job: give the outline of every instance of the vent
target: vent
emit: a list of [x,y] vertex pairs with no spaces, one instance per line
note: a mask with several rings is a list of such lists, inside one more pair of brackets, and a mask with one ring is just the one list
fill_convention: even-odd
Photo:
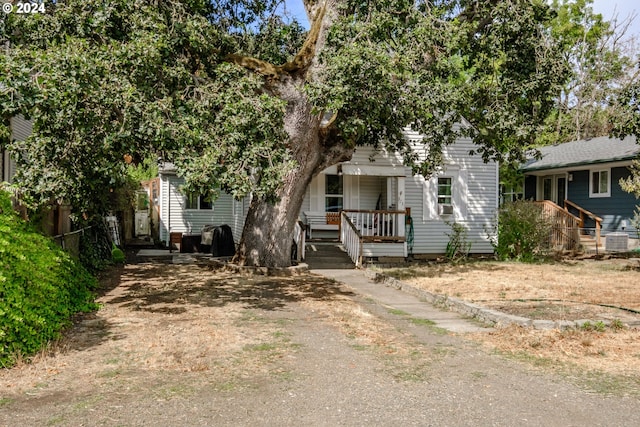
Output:
[[447,205],[439,204],[438,207],[440,216],[441,215],[452,215],[453,213],[453,206],[451,205]]

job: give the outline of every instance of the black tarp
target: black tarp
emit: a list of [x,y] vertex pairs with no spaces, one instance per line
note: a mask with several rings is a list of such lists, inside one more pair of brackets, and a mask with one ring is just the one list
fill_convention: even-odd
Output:
[[226,225],[221,225],[214,229],[213,239],[211,247],[211,252],[214,257],[222,257],[231,256],[235,255],[235,244],[230,226]]

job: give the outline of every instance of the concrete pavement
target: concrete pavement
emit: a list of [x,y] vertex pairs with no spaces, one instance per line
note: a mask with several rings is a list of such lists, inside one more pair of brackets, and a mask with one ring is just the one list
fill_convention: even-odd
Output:
[[337,281],[351,288],[359,294],[372,299],[378,303],[389,308],[402,311],[414,318],[431,320],[435,322],[435,326],[457,333],[488,331],[493,329],[484,327],[454,311],[440,309],[418,297],[374,281],[367,276],[364,270],[350,269],[315,269],[311,272]]

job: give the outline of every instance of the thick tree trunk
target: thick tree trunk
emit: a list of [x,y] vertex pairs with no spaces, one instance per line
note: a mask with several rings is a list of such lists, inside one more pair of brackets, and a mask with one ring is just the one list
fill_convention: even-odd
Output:
[[280,98],[287,100],[287,109],[284,120],[284,126],[289,138],[287,144],[297,164],[284,181],[278,194],[278,202],[272,203],[253,197],[246,219],[235,262],[242,265],[274,267],[291,266],[290,254],[294,228],[299,215],[306,190],[313,177],[325,168],[351,157],[353,149],[346,148],[340,143],[341,139],[333,137],[322,125],[322,117],[313,113],[312,109],[301,89],[303,82],[290,77],[284,77],[279,81],[275,91]]

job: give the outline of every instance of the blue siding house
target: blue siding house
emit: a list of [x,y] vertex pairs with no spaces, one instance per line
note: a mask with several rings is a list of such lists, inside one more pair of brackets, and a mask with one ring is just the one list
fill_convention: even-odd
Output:
[[[596,138],[543,147],[540,149],[541,157],[527,162],[521,169],[525,176],[525,198],[539,201],[549,200],[575,214],[580,208],[602,218],[602,235],[613,232],[626,232],[635,238],[635,232],[630,223],[636,204],[640,203],[633,195],[623,191],[619,184],[620,179],[630,176],[629,167],[634,159],[640,157],[640,146],[635,137],[628,137],[622,140],[605,137]],[[585,215],[585,228],[595,228],[595,220]]]

